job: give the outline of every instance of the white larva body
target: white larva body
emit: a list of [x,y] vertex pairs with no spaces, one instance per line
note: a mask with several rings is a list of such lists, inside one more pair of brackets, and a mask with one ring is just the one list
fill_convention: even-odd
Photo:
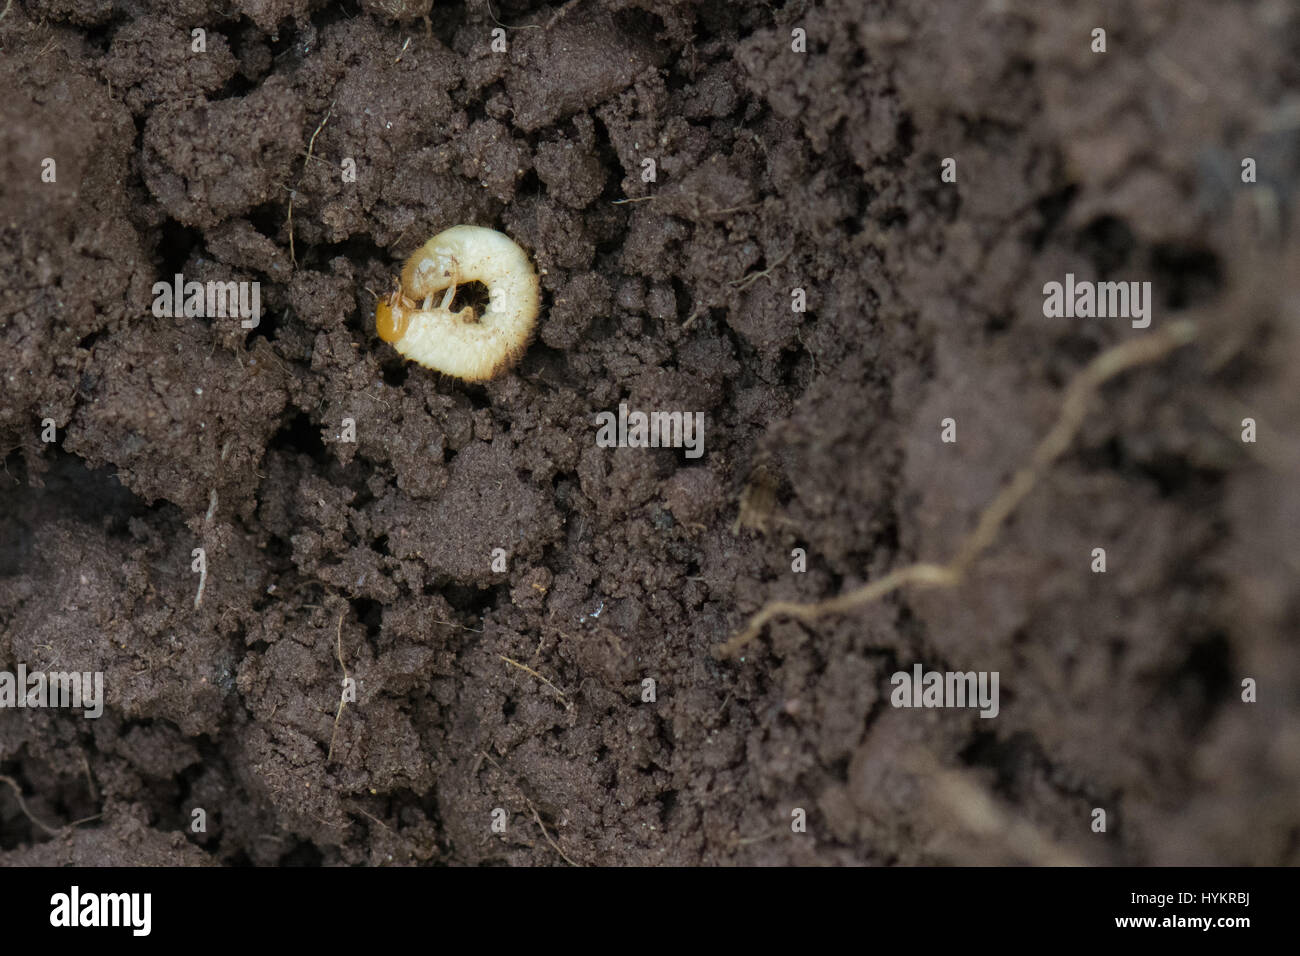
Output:
[[[405,357],[437,371],[470,381],[486,381],[512,366],[522,357],[534,331],[540,302],[538,278],[525,252],[506,235],[490,229],[462,224],[435,235],[409,258],[403,269],[400,290],[378,305],[375,319],[381,336]],[[489,290],[489,304],[477,321],[472,309],[449,311],[456,285],[477,280]]]

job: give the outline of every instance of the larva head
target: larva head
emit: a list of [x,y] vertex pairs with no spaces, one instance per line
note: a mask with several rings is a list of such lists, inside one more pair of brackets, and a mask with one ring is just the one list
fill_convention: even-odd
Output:
[[387,298],[379,300],[376,307],[375,321],[377,334],[384,342],[395,343],[404,336],[409,322],[409,317],[399,292],[395,292]]

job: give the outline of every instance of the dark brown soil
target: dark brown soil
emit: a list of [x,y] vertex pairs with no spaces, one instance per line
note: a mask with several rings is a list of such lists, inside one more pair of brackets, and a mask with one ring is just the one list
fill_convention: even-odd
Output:
[[[58,710],[0,710],[0,863],[244,864],[1300,863],[1300,251],[1295,230],[1300,162],[1300,10],[1283,0],[1126,3],[618,0],[442,2],[407,0],[181,0],[159,14],[141,0],[13,0],[0,28],[0,669],[103,671],[108,705],[100,720]],[[407,253],[457,222],[500,228],[531,253],[544,281],[539,334],[519,368],[481,387],[406,364],[373,333],[373,307]],[[1105,384],[1071,449],[1043,478],[958,588],[903,591],[844,615],[774,624],[734,662],[710,653],[768,600],[823,600],[915,560],[945,561],[1055,420],[1068,381],[1092,356],[1184,317],[1201,321],[1196,343]],[[1152,330],[1118,319],[1045,319],[1041,286],[1066,274],[1153,282]],[[891,708],[889,675],[918,661],[933,669],[999,671],[1001,713]],[[596,447],[594,414],[629,407],[704,411],[706,454]],[[180,272],[188,279],[261,282],[262,322],[249,332],[234,319],[155,318],[151,286]],[[190,554],[200,546],[209,566],[200,608]],[[344,674],[358,682],[358,700],[338,710]],[[957,158],[958,183],[940,182],[942,158]],[[1241,183],[1241,158],[1257,160],[1258,183]],[[1258,420],[1258,443],[1240,441],[1242,418]],[[1107,574],[1088,570],[1095,547],[1107,549]],[[957,444],[938,440],[946,417],[957,419]],[[1241,702],[1242,679],[1258,681],[1258,703]],[[793,548],[807,549],[807,573],[791,573]],[[807,53],[791,52],[792,28],[807,30]],[[1107,53],[1089,49],[1096,26],[1107,28]],[[499,20],[509,52],[490,49]]]

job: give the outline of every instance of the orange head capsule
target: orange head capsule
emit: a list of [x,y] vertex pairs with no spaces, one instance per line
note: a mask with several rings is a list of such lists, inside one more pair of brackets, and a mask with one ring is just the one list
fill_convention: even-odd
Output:
[[391,343],[400,340],[405,334],[409,320],[405,309],[399,301],[399,296],[395,294],[387,299],[382,299],[377,303],[375,318],[377,333],[382,340]]

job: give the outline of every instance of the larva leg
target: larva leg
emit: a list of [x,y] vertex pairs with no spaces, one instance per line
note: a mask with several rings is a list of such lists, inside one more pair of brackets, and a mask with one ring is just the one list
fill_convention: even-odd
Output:
[[[460,273],[457,260],[452,256],[451,261],[451,271],[448,275],[451,279],[451,284],[445,289],[441,304],[437,307],[441,311],[449,313],[455,297],[460,280]],[[421,310],[428,311],[432,309],[434,294],[432,293],[423,298],[421,305]]]
[[444,311],[450,311],[451,304],[454,300],[457,288],[461,280],[458,260],[453,256],[451,259],[451,284],[446,290],[440,308]]

